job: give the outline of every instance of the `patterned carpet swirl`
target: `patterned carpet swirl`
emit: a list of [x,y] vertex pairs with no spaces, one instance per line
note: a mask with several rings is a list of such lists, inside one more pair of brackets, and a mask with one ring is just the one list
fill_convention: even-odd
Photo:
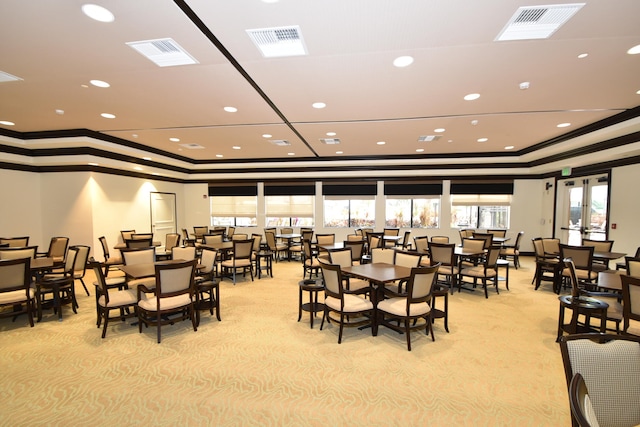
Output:
[[141,335],[131,320],[111,324],[103,341],[96,326],[95,297],[85,295],[81,286],[77,288],[80,308],[77,315],[65,306],[61,323],[51,311],[31,329],[25,317],[0,319],[1,426],[112,426],[116,425],[197,426],[544,426],[570,425],[568,402],[560,353],[555,341],[558,311],[558,297],[546,286],[535,292],[531,284],[533,261],[525,258],[519,271],[511,268],[510,291],[501,283],[499,296],[492,290],[486,300],[481,290],[456,292],[449,300],[449,334],[445,331],[441,320],[435,320],[435,343],[424,332],[412,333],[412,352],[407,351],[404,336],[381,326],[378,337],[371,337],[371,330],[345,329],[342,345],[337,343],[338,328],[334,323],[319,331],[320,318],[311,330],[307,312],[298,323],[298,281],[303,277],[300,262],[274,262],[274,278],[242,279],[234,286],[228,279],[221,282],[221,323],[204,311],[197,333],[187,321],[162,328],[163,343],[157,345],[155,329],[144,329]]

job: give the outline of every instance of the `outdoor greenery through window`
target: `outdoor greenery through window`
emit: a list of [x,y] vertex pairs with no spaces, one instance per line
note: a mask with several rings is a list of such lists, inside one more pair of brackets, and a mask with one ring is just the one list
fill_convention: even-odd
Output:
[[386,213],[385,226],[399,228],[439,228],[440,198],[418,198],[386,197]]
[[265,196],[266,225],[269,227],[310,227],[314,226],[314,202],[315,196],[311,195],[296,196],[290,195],[276,195],[274,196]]
[[509,229],[510,207],[511,195],[452,195],[451,218],[451,228],[458,228],[500,229]]
[[211,226],[225,226],[248,227],[257,225],[257,196],[209,196],[210,203],[211,221]]
[[325,196],[324,201],[324,227],[343,227],[347,228],[360,227],[375,227],[375,199],[373,196],[369,198],[347,199],[329,196]]

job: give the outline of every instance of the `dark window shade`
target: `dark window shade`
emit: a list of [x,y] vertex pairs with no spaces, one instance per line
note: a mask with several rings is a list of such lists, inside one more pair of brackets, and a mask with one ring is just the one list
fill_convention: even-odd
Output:
[[322,191],[323,195],[332,196],[361,196],[365,195],[370,196],[375,196],[377,193],[377,184],[350,184],[346,183],[341,185],[333,184],[328,185],[324,184],[322,187]]
[[298,195],[315,195],[315,185],[264,185],[264,196],[275,196]]
[[415,196],[428,195],[442,195],[442,183],[416,184],[417,183],[409,184],[411,183],[403,184],[384,184],[384,194],[387,195]]
[[450,194],[495,194],[513,194],[513,189],[514,185],[512,181],[509,183],[451,183]]
[[256,184],[251,186],[209,186],[209,196],[257,196],[257,188]]

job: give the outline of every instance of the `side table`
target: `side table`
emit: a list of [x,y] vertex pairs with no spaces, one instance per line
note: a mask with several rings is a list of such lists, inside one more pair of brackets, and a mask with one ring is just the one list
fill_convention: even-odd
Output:
[[[606,333],[606,313],[608,308],[608,304],[602,301],[589,297],[581,297],[575,298],[570,295],[559,296],[560,305],[559,318],[558,322],[557,343],[564,332],[571,334],[593,332],[593,328],[589,324],[591,316],[595,313],[599,313],[600,321],[600,333]],[[564,324],[564,316],[566,308],[572,310],[570,323]],[[586,316],[585,324],[581,325],[578,324],[578,318],[581,314]]]
[[[273,252],[269,250],[262,249],[256,253],[256,267],[258,278],[259,280],[261,277],[261,273],[264,269],[268,275],[273,278],[272,266]],[[264,259],[264,265],[262,264]]]
[[[302,317],[302,311],[306,311],[310,313],[310,327],[313,328],[314,318],[317,312],[320,312],[324,311],[325,307],[323,303],[318,303],[318,294],[325,289],[324,287],[322,279],[307,279],[299,281],[299,312],[298,323]],[[303,303],[303,291],[309,292],[309,303]]]

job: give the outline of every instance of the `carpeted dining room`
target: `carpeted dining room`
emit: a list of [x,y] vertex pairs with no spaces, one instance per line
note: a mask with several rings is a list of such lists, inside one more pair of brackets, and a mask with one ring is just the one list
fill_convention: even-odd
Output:
[[235,285],[229,280],[221,281],[221,322],[204,311],[196,333],[188,320],[163,327],[161,345],[156,342],[155,328],[143,329],[141,335],[131,319],[110,324],[105,340],[96,326],[95,296],[78,292],[78,315],[65,306],[61,323],[52,311],[44,313],[43,320],[30,329],[26,316],[0,319],[2,405],[0,421],[1,426],[66,425],[152,425],[391,426],[554,426],[571,424],[561,355],[556,340],[558,296],[543,285],[537,292],[531,283],[534,270],[533,258],[522,257],[520,269],[510,268],[509,291],[501,282],[499,295],[492,289],[486,299],[482,290],[455,292],[449,299],[449,334],[439,318],[434,325],[435,342],[422,331],[412,333],[412,352],[407,351],[405,337],[382,326],[375,338],[369,329],[346,328],[341,345],[337,343],[338,327],[333,323],[320,330],[320,316],[311,330],[307,312],[298,323],[298,283],[303,274],[300,262],[274,262],[273,277],[239,278]]

